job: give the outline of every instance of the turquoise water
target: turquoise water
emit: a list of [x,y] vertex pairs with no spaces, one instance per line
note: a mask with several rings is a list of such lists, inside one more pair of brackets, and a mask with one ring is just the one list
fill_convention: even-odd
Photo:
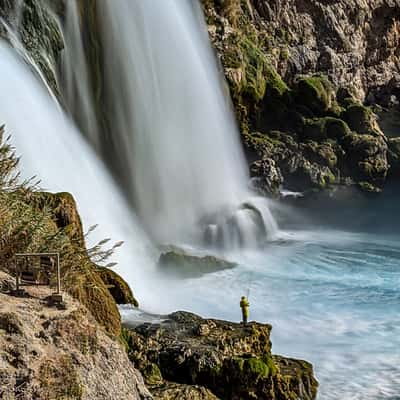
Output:
[[[400,399],[400,235],[397,235],[397,214],[376,221],[376,209],[374,203],[369,213],[361,209],[359,214],[354,210],[340,225],[362,228],[363,232],[350,232],[346,229],[321,228],[322,223],[311,225],[306,229],[284,228],[275,241],[268,244],[262,252],[237,256],[241,264],[236,268],[207,275],[199,279],[159,281],[156,295],[162,297],[161,312],[183,309],[195,312],[204,316],[235,320],[240,318],[239,300],[241,295],[249,293],[251,308],[251,319],[271,323],[273,327],[272,340],[274,353],[305,359],[313,363],[316,376],[320,383],[319,399],[351,400],[360,399]],[[381,211],[387,213],[390,208],[387,203]]]

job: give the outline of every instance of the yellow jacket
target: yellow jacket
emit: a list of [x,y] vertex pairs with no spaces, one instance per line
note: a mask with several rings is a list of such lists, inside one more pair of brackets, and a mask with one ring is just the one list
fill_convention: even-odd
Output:
[[247,299],[245,298],[240,300],[240,308],[241,306],[242,310],[244,316],[248,316],[249,314],[249,307],[250,305]]

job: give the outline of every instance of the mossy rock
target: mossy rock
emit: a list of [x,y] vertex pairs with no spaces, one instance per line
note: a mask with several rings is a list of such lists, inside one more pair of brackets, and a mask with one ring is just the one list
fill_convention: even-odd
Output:
[[162,384],[164,380],[163,379],[161,372],[157,364],[153,363],[147,363],[146,367],[141,368],[141,372],[145,380],[145,383],[150,386],[158,385]]
[[296,101],[304,105],[317,115],[322,115],[330,110],[334,109],[337,106],[335,98],[335,92],[332,85],[326,77],[322,76],[314,76],[310,77],[305,77],[300,79],[297,83],[295,91],[296,95]]
[[104,283],[117,304],[131,304],[138,308],[138,304],[139,305],[133,294],[131,289],[125,280],[115,272],[108,268],[98,268],[97,272]]
[[208,255],[202,256],[191,255],[177,249],[172,251],[168,251],[161,254],[159,260],[158,265],[161,270],[167,273],[171,273],[183,277],[197,277],[207,273],[209,273],[221,270],[230,269],[236,266],[236,264],[217,257]]
[[352,133],[349,127],[346,122],[340,119],[332,117],[323,117],[321,118],[304,119],[304,124],[303,128],[302,137],[305,140],[314,140],[318,142],[321,142],[327,139],[332,139],[340,141]]
[[44,210],[45,208],[50,209],[53,219],[59,229],[62,229],[66,233],[73,243],[81,247],[85,247],[84,233],[80,216],[78,212],[76,203],[72,195],[66,192],[55,193],[45,192],[33,192],[30,196],[29,201],[30,205],[40,210]]
[[[230,365],[228,368],[233,368],[235,371],[230,372],[230,375],[235,376],[236,374],[244,381],[256,382],[261,379],[275,376],[278,370],[273,361],[272,357],[265,355],[267,356],[261,357],[235,357],[228,361]],[[220,374],[223,373],[223,367],[220,372]]]
[[339,148],[332,145],[331,143],[327,142],[321,144],[311,141],[304,144],[300,145],[301,150],[302,150],[305,157],[309,160],[316,163],[321,164],[330,168],[331,170],[337,166],[338,160],[339,155],[337,153],[339,152]]
[[107,332],[113,336],[119,336],[121,332],[121,317],[116,302],[100,276],[97,272],[97,266],[93,265],[91,268],[87,268],[85,272],[81,274],[74,274],[68,290],[74,298],[75,298],[89,310],[98,323],[104,327]]
[[275,69],[270,64],[265,67],[266,91],[266,96],[269,98],[278,98],[282,99],[286,103],[290,101],[290,90],[282,78]]
[[388,159],[390,166],[390,173],[398,175],[400,172],[400,137],[395,137],[397,138],[390,138],[388,141]]
[[310,119],[305,119],[304,124],[302,135],[302,140],[313,140],[319,142],[327,139],[327,133],[325,127],[325,118],[314,118]]
[[342,114],[342,118],[346,121],[351,129],[356,132],[360,134],[377,135],[381,134],[380,129],[377,122],[377,118],[372,109],[361,104],[351,104]]
[[331,139],[335,139],[339,141],[343,140],[346,136],[351,135],[351,130],[347,123],[341,119],[330,117],[326,117],[325,120],[325,128],[326,136]]
[[346,108],[350,106],[351,105],[358,103],[358,102],[356,98],[356,94],[354,90],[350,87],[340,87],[337,92],[337,100],[342,107]]

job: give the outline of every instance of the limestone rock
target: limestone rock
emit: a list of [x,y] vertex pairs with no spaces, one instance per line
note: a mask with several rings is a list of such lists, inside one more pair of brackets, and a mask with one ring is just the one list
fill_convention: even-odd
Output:
[[142,377],[129,361],[125,351],[118,342],[110,338],[83,306],[65,294],[66,311],[47,307],[41,300],[48,289],[37,288],[32,298],[19,298],[0,293],[0,347],[2,351],[0,359],[0,398],[5,400],[18,399],[24,400],[37,399],[46,400],[59,399],[82,400],[150,400],[152,397],[144,385]]
[[[187,385],[178,390],[188,390],[192,393],[203,393],[203,389],[191,387],[199,385],[208,389],[220,399],[252,399],[256,398],[275,399],[315,399],[318,384],[313,375],[312,366],[305,361],[293,360],[271,355],[270,325],[252,322],[246,326],[232,322],[204,319],[194,314],[183,312],[178,312],[170,315],[166,321],[158,324],[144,324],[125,332],[130,358],[141,372],[151,363],[158,366],[164,382],[149,387],[157,398],[163,390],[172,382]],[[192,398],[210,398],[202,396]]]

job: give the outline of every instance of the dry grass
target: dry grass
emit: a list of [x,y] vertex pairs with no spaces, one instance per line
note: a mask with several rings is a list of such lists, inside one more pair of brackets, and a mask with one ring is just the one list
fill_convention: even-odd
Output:
[[16,253],[27,252],[59,252],[61,260],[62,283],[64,288],[69,292],[90,310],[98,322],[105,326],[108,331],[112,334],[118,335],[120,331],[120,317],[116,304],[105,285],[97,273],[97,265],[105,265],[114,252],[122,243],[109,246],[109,238],[102,241],[90,249],[85,249],[85,236],[82,231],[82,225],[72,196],[68,194],[55,194],[39,192],[38,187],[32,180],[19,183],[18,164],[18,159],[13,148],[4,136],[4,126],[0,130],[0,269],[13,273]]

